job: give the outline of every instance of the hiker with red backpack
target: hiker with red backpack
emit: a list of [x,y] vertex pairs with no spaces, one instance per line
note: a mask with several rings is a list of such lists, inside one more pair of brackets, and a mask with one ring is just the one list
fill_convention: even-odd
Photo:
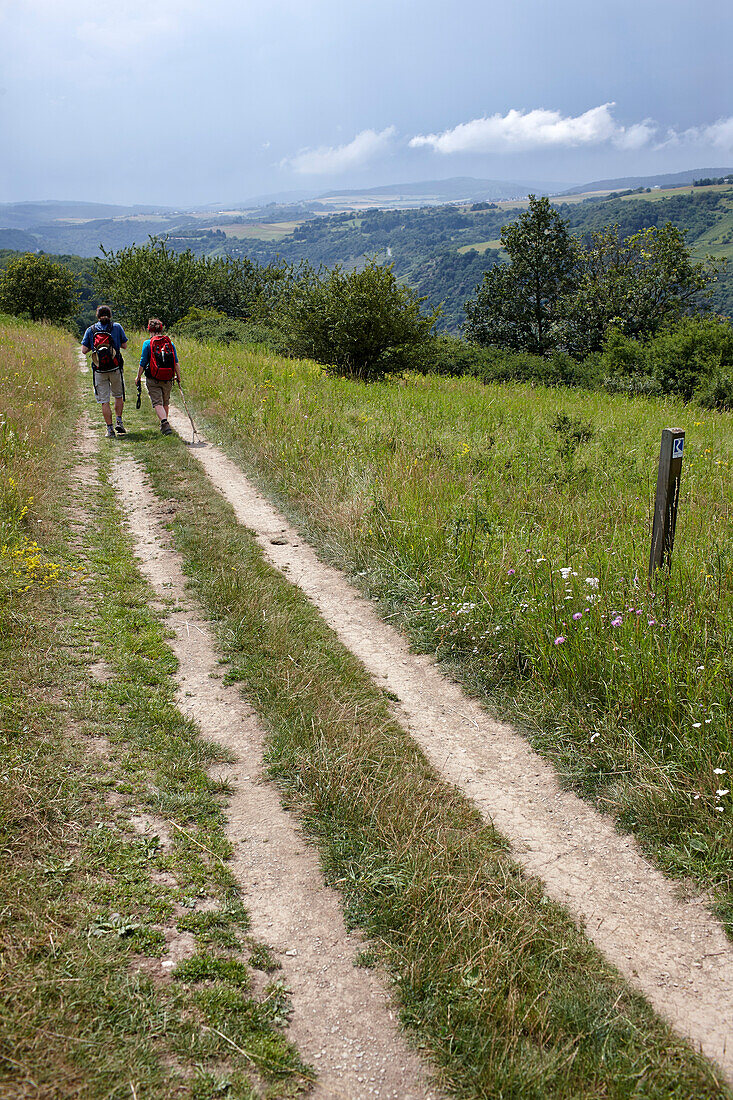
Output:
[[169,336],[163,332],[163,324],[159,319],[153,318],[148,321],[147,330],[150,334],[150,339],[144,341],[136,383],[139,395],[141,384],[141,377],[145,374],[146,386],[154,409],[160,421],[160,429],[163,435],[171,434],[173,430],[168,421],[168,416],[171,392],[174,380],[181,384],[176,349]]
[[[127,347],[127,337],[120,323],[112,323],[111,307],[101,304],[96,311],[97,322],[86,330],[82,342],[81,349],[85,356],[92,352],[92,374],[94,391],[97,402],[101,405],[109,439],[115,437],[115,428],[118,435],[125,435],[126,431],[122,418],[125,396],[121,350]],[[111,397],[114,397],[114,404],[116,420],[114,428],[111,407]]]

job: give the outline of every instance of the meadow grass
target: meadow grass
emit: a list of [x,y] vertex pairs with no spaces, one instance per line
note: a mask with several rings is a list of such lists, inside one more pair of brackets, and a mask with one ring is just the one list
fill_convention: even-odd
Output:
[[546,899],[538,882],[525,877],[507,853],[506,844],[463,795],[436,775],[415,743],[391,717],[389,700],[321,619],[308,599],[264,561],[260,550],[180,439],[157,434],[147,409],[148,439],[144,441],[132,418],[134,444],[158,493],[175,515],[171,528],[192,586],[211,617],[229,667],[228,681],[238,683],[269,731],[267,759],[289,805],[318,844],[328,880],[342,891],[349,921],[372,937],[354,965],[385,964],[398,992],[402,1020],[441,1071],[440,1083],[457,1096],[472,1098],[688,1097],[728,1095],[708,1065],[681,1042],[603,959],[561,907]]
[[[204,741],[173,705],[175,662],[149,590],[134,567],[132,551],[103,469],[98,488],[94,460],[73,483],[73,432],[80,409],[75,348],[64,331],[2,320],[0,324],[0,371],[2,571],[0,575],[0,1032],[0,1093],[5,1097],[153,1098],[290,1097],[304,1090],[312,1076],[282,1034],[282,1008],[252,995],[246,955],[267,957],[267,948],[250,938],[238,888],[226,866],[222,786],[209,780],[205,769],[225,754]],[[192,935],[200,971],[173,971],[170,983],[156,978],[169,936]],[[88,666],[106,657],[107,675],[92,681]],[[131,817],[143,813],[150,824],[140,832]]]
[[[322,550],[409,631],[416,646],[450,662],[462,681],[519,725],[573,786],[635,834],[666,872],[709,888],[722,918],[733,928],[733,840],[731,718],[733,533],[731,528],[733,417],[668,400],[628,399],[607,394],[418,376],[367,385],[334,377],[315,364],[284,360],[260,351],[179,342],[184,378],[212,430],[295,518]],[[650,529],[661,429],[681,425],[687,433],[673,568],[647,584]]]

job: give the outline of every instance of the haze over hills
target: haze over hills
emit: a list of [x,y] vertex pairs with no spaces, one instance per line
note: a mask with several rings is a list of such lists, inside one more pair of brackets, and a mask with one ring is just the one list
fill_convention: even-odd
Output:
[[571,195],[597,191],[612,191],[634,189],[640,187],[658,187],[662,188],[688,185],[698,179],[723,177],[732,173],[733,169],[729,168],[703,168],[686,170],[676,173],[661,174],[653,176],[626,177],[613,179],[599,180],[566,189],[560,195]]
[[448,179],[410,182],[359,189],[345,189],[330,191],[318,196],[321,200],[358,197],[407,201],[414,200],[423,203],[446,203],[462,201],[500,201],[525,197],[530,193],[554,194],[566,187],[565,183],[542,181],[527,182],[484,179],[469,177],[453,177]]
[[107,219],[117,217],[136,217],[142,215],[151,215],[169,213],[174,208],[149,205],[119,205],[71,200],[46,200],[40,201],[9,203],[0,203],[0,228],[28,229],[35,226],[47,225],[58,222],[87,222],[94,219]]

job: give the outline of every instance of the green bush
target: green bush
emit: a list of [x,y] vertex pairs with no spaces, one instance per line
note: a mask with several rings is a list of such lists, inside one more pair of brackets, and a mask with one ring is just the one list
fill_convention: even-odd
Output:
[[66,267],[54,262],[44,255],[27,253],[9,262],[0,274],[0,309],[12,315],[29,317],[32,321],[67,322],[73,315],[77,307],[79,296],[77,277]]
[[609,329],[599,361],[604,387],[610,392],[656,396],[662,394],[678,395],[689,402],[697,393],[710,407],[727,408],[730,378],[733,373],[733,328],[729,321],[713,317],[684,319],[645,342],[629,338],[615,328]]
[[721,369],[733,367],[733,328],[728,320],[724,321],[710,317],[684,320],[672,329],[662,332],[649,343],[649,352],[654,374],[659,380],[663,393],[676,394],[689,401],[698,389],[705,388]]
[[701,386],[696,395],[696,400],[704,407],[709,409],[726,410],[733,410],[733,369],[718,367],[708,380]]
[[173,334],[203,341],[229,345],[233,343],[239,343],[259,346],[276,353],[283,354],[285,349],[285,343],[281,334],[274,329],[263,324],[235,319],[215,310],[208,310],[191,307],[185,315],[171,330]]
[[476,344],[446,333],[441,333],[431,337],[424,345],[421,355],[415,363],[415,368],[423,373],[453,376],[477,375],[486,360],[486,351]]
[[439,311],[427,316],[421,312],[421,299],[409,288],[399,283],[394,275],[392,265],[383,267],[371,260],[363,269],[347,273],[339,266],[325,273],[306,269],[282,298],[276,311],[276,321],[285,335],[289,351],[295,356],[313,359],[333,369],[336,373],[366,381],[420,365]]

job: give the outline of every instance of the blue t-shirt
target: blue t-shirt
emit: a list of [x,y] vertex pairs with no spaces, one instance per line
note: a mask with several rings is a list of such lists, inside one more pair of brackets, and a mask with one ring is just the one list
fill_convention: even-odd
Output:
[[[148,373],[150,362],[150,346],[151,342],[148,338],[143,344],[141,354],[140,363],[140,367],[144,369],[146,374]],[[178,363],[178,357],[176,348],[171,340],[176,363]]]
[[97,322],[86,330],[82,342],[82,346],[93,349],[95,331],[111,331],[111,339],[118,353],[121,351],[121,344],[127,342],[127,337],[121,325],[116,322],[111,324],[111,330],[109,326],[103,325],[99,322]]

